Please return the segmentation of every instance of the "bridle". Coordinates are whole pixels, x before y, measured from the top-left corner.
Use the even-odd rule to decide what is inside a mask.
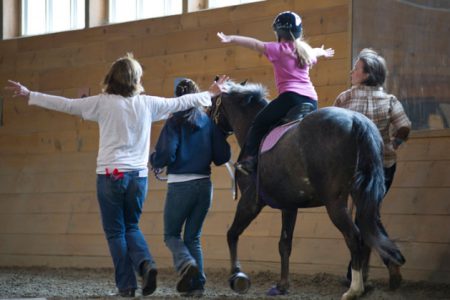
[[[227,130],[221,126],[220,127],[220,123],[219,119],[221,115],[221,114],[225,114],[226,116],[226,111],[225,113],[222,111],[226,109],[225,108],[222,104],[222,93],[216,97],[216,98],[211,108],[210,117],[216,125],[227,137],[233,134],[233,130]]]
[[[218,125],[219,110],[221,105],[222,99],[222,94],[219,94],[216,98],[215,102],[213,102],[213,107],[212,105],[210,116],[212,120],[213,120],[216,125]]]

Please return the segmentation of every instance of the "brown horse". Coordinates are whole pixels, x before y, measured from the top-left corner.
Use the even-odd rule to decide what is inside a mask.
[[[227,234],[231,263],[230,285],[238,293],[245,293],[250,285],[249,279],[242,271],[237,255],[237,246],[239,237],[267,203],[282,210],[282,229],[279,244],[279,251],[281,258],[281,277],[275,288],[268,291],[270,295],[286,294],[289,286],[289,259],[292,247],[292,239],[298,208],[325,206],[331,220],[343,235],[351,254],[352,264],[352,280],[349,290],[343,294],[342,299],[354,299],[364,292],[364,280],[367,274],[369,257],[372,247],[383,257],[397,265],[402,265],[405,260],[396,246],[380,229],[382,225],[379,216],[379,206],[384,194],[384,179],[382,159],[382,140],[376,125],[362,114],[335,107],[328,107],[309,114],[292,129],[288,131],[272,149],[260,155],[258,166],[258,178],[237,173],[236,178],[241,194],[234,220]],[[228,92],[213,100],[211,115],[222,130],[235,134],[241,149],[245,143],[247,132],[255,115],[267,104],[265,88],[257,84],[240,85],[230,82],[228,86]],[[361,223],[356,227],[347,208],[347,198],[351,195],[356,207],[356,214]],[[263,195],[267,201],[262,200],[256,195]]]

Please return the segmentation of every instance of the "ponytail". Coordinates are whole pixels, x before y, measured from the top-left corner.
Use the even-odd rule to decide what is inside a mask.
[[[299,66],[302,68],[308,67],[309,68],[311,67],[313,63],[314,55],[312,47],[300,38],[294,40],[294,45],[296,53],[298,60]]]

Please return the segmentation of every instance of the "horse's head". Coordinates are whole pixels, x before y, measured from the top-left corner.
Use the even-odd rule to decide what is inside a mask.
[[[220,130],[228,136],[232,134],[234,130],[233,129],[228,120],[225,114],[226,114],[222,105],[222,98],[225,93],[222,93],[212,99],[212,105],[209,111],[210,118],[211,118]]]
[[[248,129],[253,119],[260,110],[268,103],[266,99],[267,93],[267,89],[260,84],[248,83],[239,84],[229,80],[225,85],[227,92],[223,93],[212,100],[212,106],[210,112],[210,116],[221,130],[229,134],[234,132],[236,135],[240,144],[245,138]]]

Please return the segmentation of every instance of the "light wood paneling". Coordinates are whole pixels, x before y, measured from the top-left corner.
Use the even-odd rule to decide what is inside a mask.
[[[329,59],[321,58],[311,71],[311,78],[318,91],[320,107],[331,105],[339,93],[348,88],[351,62],[350,0],[273,0],[161,18],[98,27],[89,29],[10,40],[0,42],[0,80],[16,79],[33,89],[76,98],[81,90],[89,89],[91,95],[101,92],[101,82],[111,62],[128,52],[133,52],[144,67],[144,86],[149,94],[168,96],[173,94],[173,82],[176,77],[189,76],[206,89],[216,74],[227,74],[237,81],[260,82],[268,87],[271,100],[277,96],[271,64],[262,56],[240,47],[221,44],[215,34],[219,31],[253,36],[266,41],[274,40],[271,24],[275,15],[281,11],[292,10],[299,12],[303,19],[306,37],[312,46],[319,47],[323,44],[336,50],[336,57]],[[112,267],[101,224],[95,188],[95,163],[98,147],[98,128],[95,123],[83,121],[79,118],[30,106],[23,101],[6,97],[4,104],[4,124],[0,129],[0,265],[39,265],[81,267]],[[407,263],[403,269],[405,278],[444,281],[450,278],[450,268],[447,261],[450,238],[448,231],[450,210],[449,153],[450,139],[448,134],[428,135],[415,135],[399,151],[398,169],[393,186],[383,203],[382,220],[406,256]],[[343,274],[350,256],[340,233],[331,223],[324,208],[300,209],[296,228],[290,268],[292,272],[307,273],[327,272]],[[233,220],[237,202],[232,200],[231,181],[225,167],[214,167],[212,176],[215,188],[213,204],[204,227],[202,239],[206,267],[228,267],[228,248],[226,244],[226,233]],[[265,208],[240,238],[239,255],[246,270],[266,270],[279,271],[278,243],[281,220],[280,211]],[[144,206],[141,227],[159,266],[172,266],[171,256],[164,244],[162,216],[167,184],[149,176],[149,193]],[[379,258],[374,255],[371,277],[386,277],[387,273]],[[153,123],[151,143],[154,147],[163,123]],[[232,136],[230,140],[235,160],[240,149]]]

